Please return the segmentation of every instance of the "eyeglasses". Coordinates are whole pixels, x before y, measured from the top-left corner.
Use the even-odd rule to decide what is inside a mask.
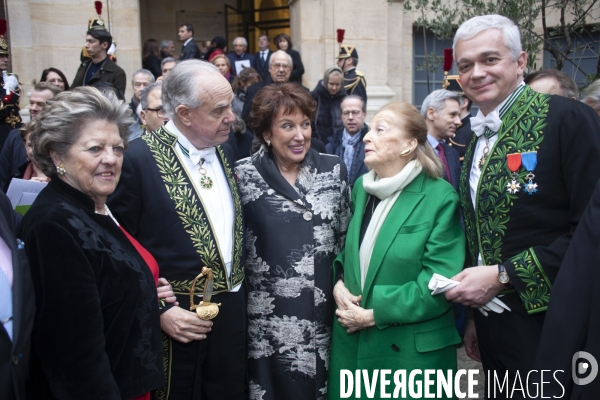
[[[149,83],[140,82],[136,82],[132,85],[136,88],[141,88],[139,87],[143,88],[149,86]]]
[[[342,114],[343,116],[347,117],[351,114],[352,116],[356,117],[360,115],[362,111],[360,110],[346,110],[348,111],[343,111]]]
[[[155,109],[151,108],[146,108],[145,110],[149,111],[153,111],[157,113],[157,117],[162,118],[167,118],[167,114],[164,108],[159,108]]]
[[[277,63],[272,64],[272,66],[276,69],[281,69],[287,70],[291,68],[291,65],[287,64]]]

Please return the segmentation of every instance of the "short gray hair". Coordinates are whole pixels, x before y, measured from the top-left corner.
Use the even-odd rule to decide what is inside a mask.
[[[210,74],[217,74],[222,77],[221,73],[215,66],[208,62],[199,60],[186,60],[177,64],[169,73],[163,81],[163,87],[161,98],[163,107],[170,119],[177,119],[176,109],[180,104],[192,109],[199,107],[202,103],[203,90],[197,90],[200,83],[214,79]]]
[[[513,61],[517,60],[522,50],[521,39],[520,33],[518,27],[509,18],[499,15],[494,14],[492,15],[476,16],[463,23],[458,29],[454,37],[453,46],[453,53],[456,59],[456,48],[459,41],[472,39],[484,30],[495,29],[501,31],[504,44],[510,51]]]
[[[345,96],[340,104],[340,110],[343,111],[343,104],[348,100],[357,100],[361,101],[361,109],[365,114],[367,111],[367,107],[366,103],[362,97],[357,95],[349,95]]]
[[[460,107],[461,103],[461,99],[459,95],[455,92],[443,89],[438,89],[430,93],[424,100],[422,104],[420,112],[423,117],[427,117],[427,109],[432,108],[437,112],[441,111],[446,105],[446,101],[451,99],[456,101]]]
[[[165,57],[161,62],[161,72],[164,67],[165,64],[171,62],[175,62],[173,63],[177,64],[181,61],[171,57]]]
[[[141,74],[149,76],[151,80],[151,82],[155,82],[155,80],[154,76],[149,70],[145,69],[142,68],[135,71],[132,75],[132,80],[131,82],[133,87],[135,77],[139,74]]]
[[[140,94],[140,100],[141,108],[145,111],[148,107],[148,99],[149,95],[153,90],[162,88],[162,81],[157,81],[159,82],[155,82],[148,86],[144,88]]]
[[[274,52],[273,53],[269,59],[269,68],[271,67],[273,59],[277,54],[281,54],[285,55],[288,59],[290,65],[293,69],[293,61],[291,56],[286,52],[282,50],[278,50]]]
[[[175,43],[171,40],[165,39],[164,41],[163,39],[160,45],[160,48],[166,48],[170,46],[172,44],[174,44]]]
[[[129,126],[134,123],[129,106],[120,100],[113,94],[109,92],[103,94],[97,89],[89,85],[62,92],[52,99],[48,101],[46,106],[37,117],[31,138],[33,146],[33,154],[45,175],[51,177],[57,174],[55,166],[50,155],[52,150],[61,156],[65,156],[73,144],[77,141],[82,130],[88,123],[99,120],[117,124],[120,136],[126,148],[128,143]]]
[[[248,43],[246,39],[247,38],[241,37],[236,37],[234,40],[233,38],[232,45],[235,45],[236,40],[242,40],[243,44],[246,48],[248,47]]]

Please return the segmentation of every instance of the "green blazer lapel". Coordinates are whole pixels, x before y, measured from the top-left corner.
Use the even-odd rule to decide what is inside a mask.
[[[363,291],[363,298],[366,299],[377,273],[389,248],[407,219],[420,202],[424,196],[422,189],[425,173],[422,172],[402,191],[386,218],[377,238],[370,261]]]
[[[362,178],[360,181],[361,188],[357,192],[354,208],[354,215],[352,216],[351,223],[348,229],[346,242],[351,246],[346,249],[346,259],[351,260],[352,264],[356,266],[354,269],[355,277],[355,281],[359,290],[360,290],[360,284],[361,280],[360,275],[360,260],[359,256],[360,242],[360,235],[361,227],[366,205],[369,195],[362,187]]]

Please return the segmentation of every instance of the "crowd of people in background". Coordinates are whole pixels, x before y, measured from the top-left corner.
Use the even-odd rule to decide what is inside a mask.
[[[343,390],[342,370],[457,370],[456,346],[464,339],[467,355],[512,381],[528,370],[570,370],[571,354],[580,349],[595,352],[596,308],[589,305],[594,282],[585,273],[598,258],[597,208],[600,203],[600,82],[591,83],[580,102],[577,84],[566,74],[553,69],[524,74],[526,62],[517,27],[505,17],[490,15],[469,19],[457,30],[453,49],[460,77],[448,78],[424,99],[420,110],[405,101],[386,104],[367,122],[367,86],[355,45],[341,44],[337,59],[312,90],[304,86],[302,58],[287,33],[275,36],[259,35],[256,54],[248,54],[248,39],[236,36],[230,43],[216,35],[206,47],[197,45],[192,24],[178,26],[179,56],[174,41],[149,39],[143,45],[141,67],[130,78],[133,97],[124,99],[128,79],[112,53],[112,37],[100,19],[90,20],[79,67],[72,81],[54,67],[45,69],[29,96],[29,122],[22,125],[13,95],[19,90],[8,73],[3,75],[7,107],[1,111],[0,186],[5,193],[15,178],[48,184],[24,216],[14,214],[5,196],[0,196],[0,342],[5,359],[0,360],[0,398],[129,399],[339,399]],[[435,274],[461,282],[444,294],[432,295],[427,285]],[[575,390],[566,373],[545,389],[554,394]],[[5,72],[8,55],[0,38],[0,69]],[[205,319],[199,309],[218,304],[217,314]],[[585,398],[593,398],[600,383],[580,389]],[[488,305],[499,297],[505,311]],[[567,333],[564,318],[580,331]],[[568,304],[581,310],[570,317]],[[566,347],[554,358],[552,349]]]

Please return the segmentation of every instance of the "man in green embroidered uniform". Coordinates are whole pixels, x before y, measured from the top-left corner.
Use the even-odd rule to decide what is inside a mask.
[[[476,117],[471,119],[472,128],[477,136],[468,147],[461,175],[460,194],[468,247],[467,262],[471,266],[452,279],[462,282],[446,294],[447,299],[473,307],[482,307],[496,295],[503,294],[502,301],[512,310],[501,313],[489,312],[488,317],[477,311],[465,330],[466,351],[472,358],[482,361],[485,369],[496,374],[501,382],[507,375],[509,384],[502,389],[496,388],[488,396],[498,398],[526,396],[522,391],[512,392],[513,383],[532,369],[542,326],[552,289],[552,285],[573,233],[600,176],[600,138],[597,134],[600,118],[584,104],[566,98],[534,92],[522,82],[523,72],[527,62],[526,55],[522,50],[518,28],[507,18],[496,15],[474,17],[460,26],[454,39],[454,52],[464,93],[481,108]]]
[[[172,285],[180,306],[161,304],[161,326],[164,333],[164,365],[168,385],[153,394],[155,399],[186,400],[190,399],[217,400],[236,400],[244,397],[246,354],[246,292],[243,284],[243,224],[240,198],[233,170],[233,152],[226,142],[231,124],[235,119],[231,106],[233,95],[230,85],[212,64],[196,60],[186,60],[174,67],[162,82],[162,105],[170,121],[132,142],[125,154],[120,183],[108,205],[126,228],[157,260],[161,273]],[[204,301],[220,303],[219,314],[211,321],[203,320],[191,309],[204,293]],[[199,277],[204,267],[211,268],[214,279],[211,298],[205,276]],[[198,279],[193,290],[193,280]]]

